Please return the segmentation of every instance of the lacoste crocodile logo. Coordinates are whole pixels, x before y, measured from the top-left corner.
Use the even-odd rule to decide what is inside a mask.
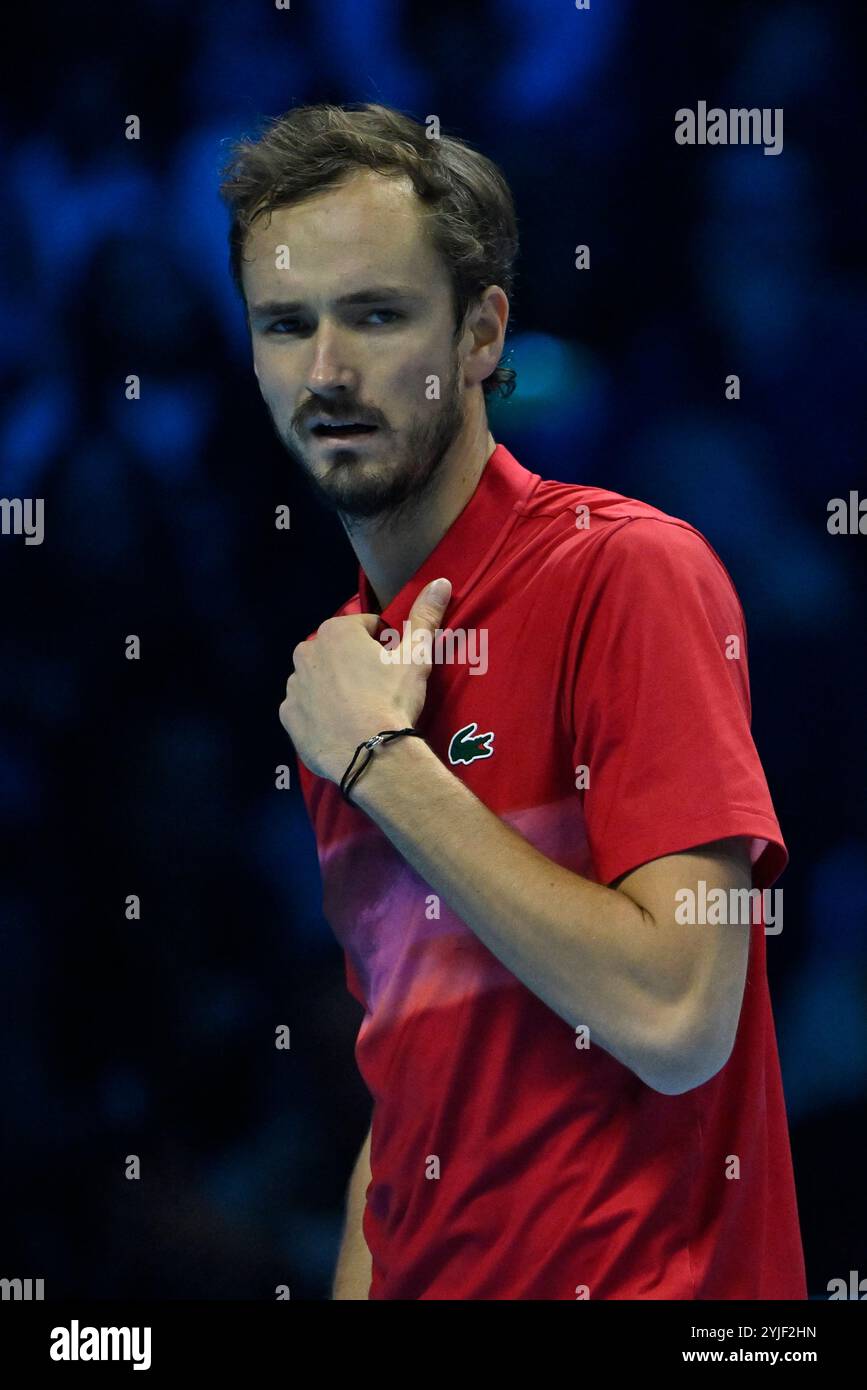
[[[477,722],[471,722],[457,731],[452,738],[448,750],[449,761],[453,764],[470,762],[476,759],[493,756],[493,746],[494,732],[490,731],[476,736]]]

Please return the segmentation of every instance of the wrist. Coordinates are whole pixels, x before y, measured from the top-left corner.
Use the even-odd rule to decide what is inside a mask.
[[[350,800],[360,809],[369,813],[388,800],[396,786],[415,776],[424,765],[438,759],[424,739],[410,735],[404,735],[379,745],[374,748],[367,764],[357,781],[350,790]]]

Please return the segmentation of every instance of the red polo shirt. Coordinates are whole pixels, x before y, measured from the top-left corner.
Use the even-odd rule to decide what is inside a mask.
[[[503,965],[400,857],[382,832],[331,783],[298,766],[318,846],[325,913],[345,952],[347,985],[365,1009],[356,1044],[356,1060],[373,1099],[371,1170],[363,1228],[372,1258],[371,1299],[806,1299],[807,1293],[780,1070],[767,983],[765,929],[754,926],[743,1005],[733,1054],[707,1083],[676,1097],[657,1093],[597,1044],[579,1048],[573,1030]],[[750,838],[754,887],[771,887],[788,858],[751,733],[744,619],[733,585],[715,552],[694,528],[647,505],[604,490],[539,479],[499,445],[490,457],[474,494],[433,551],[382,614],[383,625],[399,630],[422,586],[442,574],[454,584],[446,619],[451,630],[487,631],[486,671],[481,645],[466,649],[476,664],[435,664],[418,728],[453,775],[548,858],[604,885],[646,861],[725,837]],[[359,590],[339,614],[374,611],[370,587],[362,570]]]

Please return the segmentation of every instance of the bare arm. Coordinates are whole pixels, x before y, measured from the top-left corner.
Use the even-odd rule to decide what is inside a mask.
[[[372,1276],[371,1257],[363,1235],[362,1224],[367,1188],[371,1180],[370,1159],[371,1133],[369,1129],[361,1149],[348,1185],[346,1204],[346,1220],[333,1283],[332,1300],[367,1300]]]
[[[382,829],[406,861],[516,977],[572,1027],[583,1023],[601,1046],[654,1090],[672,1096],[703,1084],[721,1069],[731,1052],[741,1006],[750,936],[750,925],[686,925],[677,921],[678,889],[696,891],[702,879],[709,889],[748,890],[752,879],[746,837],[715,842],[653,860],[621,878],[619,889],[598,884],[549,859],[477,798],[420,738],[405,738],[382,746],[352,792],[352,800]]]

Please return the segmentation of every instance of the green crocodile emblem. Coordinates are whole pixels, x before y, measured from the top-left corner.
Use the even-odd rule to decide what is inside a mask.
[[[456,732],[451,740],[448,751],[449,761],[453,764],[470,762],[476,759],[493,756],[493,746],[494,732],[490,731],[476,736],[477,722],[471,722]]]

